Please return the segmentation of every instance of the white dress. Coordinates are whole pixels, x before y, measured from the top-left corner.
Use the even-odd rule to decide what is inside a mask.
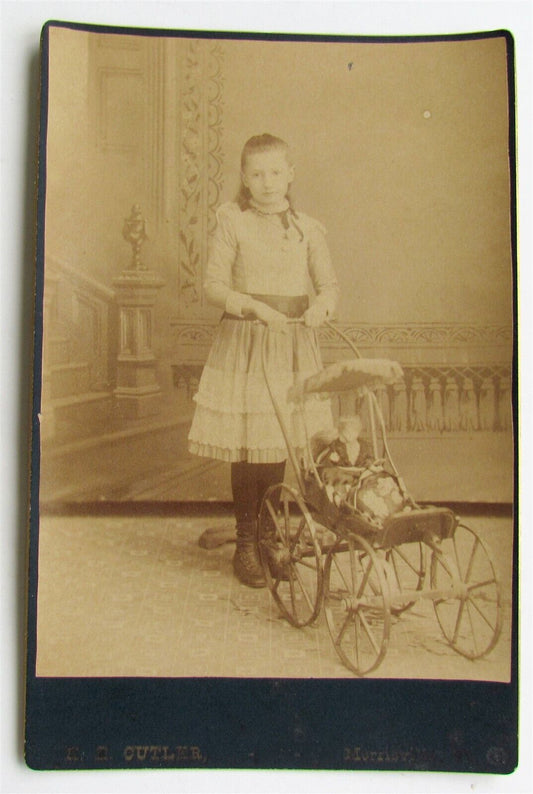
[[[307,295],[310,281],[316,294],[315,300],[323,303],[329,314],[333,312],[338,296],[337,280],[332,267],[323,226],[302,213],[265,214],[253,208],[242,210],[237,204],[229,203],[221,206],[217,214],[217,227],[212,242],[204,287],[208,300],[225,311],[206,362],[195,398],[196,408],[189,436],[189,448],[192,453],[230,462],[245,461],[256,463],[279,462],[287,458],[287,444],[275,412],[263,371],[263,343],[268,381],[281,408],[289,436],[288,440],[299,456],[306,447],[306,436],[333,426],[329,401],[316,398],[306,401],[305,428],[298,408],[286,400],[288,389],[298,380],[319,371],[322,367],[316,332],[302,324],[289,324],[285,334],[242,317],[243,295],[263,296],[274,301],[280,296],[294,298]]]

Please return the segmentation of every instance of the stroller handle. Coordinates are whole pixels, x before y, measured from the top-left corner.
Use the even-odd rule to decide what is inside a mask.
[[[290,440],[290,436],[288,428],[284,418],[282,409],[273,391],[266,365],[266,355],[267,333],[263,337],[261,354],[263,371],[268,391],[283,435],[286,443],[287,450],[301,493],[305,493],[305,487],[295,453]],[[360,352],[346,334],[327,319],[323,325],[329,328],[346,343],[355,354],[356,358],[361,358]],[[286,323],[290,325],[298,324],[305,325],[303,317],[298,318],[287,318]],[[255,319],[252,323],[267,326],[268,328],[268,324],[259,319]]]
[[[328,320],[325,320],[324,325],[331,330],[342,340],[343,340],[356,356],[356,358],[362,358],[361,354],[359,350],[348,336],[342,331],[332,322]],[[302,317],[298,318],[286,318],[286,325],[293,325],[297,324],[301,325],[305,325],[305,321]],[[268,326],[268,324],[259,319],[254,319],[254,323]]]

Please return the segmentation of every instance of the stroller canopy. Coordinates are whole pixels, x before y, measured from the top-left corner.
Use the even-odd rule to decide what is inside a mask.
[[[357,390],[365,386],[371,388],[380,384],[389,384],[397,382],[403,379],[403,370],[397,362],[386,359],[367,359],[362,358],[339,361],[326,367],[321,371],[292,386],[287,395],[289,400],[295,402],[302,399],[308,394],[322,392],[327,393]]]

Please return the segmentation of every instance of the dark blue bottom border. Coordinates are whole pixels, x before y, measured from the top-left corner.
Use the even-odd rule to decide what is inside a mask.
[[[33,769],[206,768],[410,770],[509,773],[517,766],[517,690],[514,685],[468,682],[381,680],[173,679],[70,679],[32,678],[28,683],[28,710],[26,724],[26,761]]]

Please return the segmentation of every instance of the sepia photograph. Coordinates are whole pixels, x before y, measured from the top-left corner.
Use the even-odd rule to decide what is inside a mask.
[[[429,37],[274,36],[108,28],[59,22],[46,24],[42,38],[36,329],[28,675],[38,681],[134,679],[301,682],[468,682],[510,685],[516,672],[516,317],[516,254],[513,39],[506,31]],[[502,736],[486,756],[487,772],[512,766],[517,735]],[[462,768],[462,756],[450,763],[446,747],[438,755],[392,759],[400,768]],[[339,766],[377,765],[360,746],[346,745]],[[128,743],[119,762],[162,764]],[[193,742],[181,760],[192,766],[206,764],[206,750]],[[70,758],[74,766],[109,761],[103,739],[99,759]],[[298,766],[297,756],[279,757],[279,766]],[[54,764],[59,767],[69,755],[58,748]]]

